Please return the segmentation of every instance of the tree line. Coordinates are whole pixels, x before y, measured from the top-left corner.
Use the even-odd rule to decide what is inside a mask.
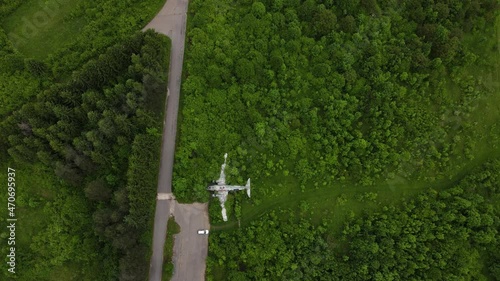
[[[170,42],[168,38],[150,30],[143,33],[138,33],[109,48],[95,60],[90,60],[74,73],[67,82],[56,83],[38,94],[35,100],[27,103],[7,117],[1,124],[3,141],[7,143],[9,156],[22,166],[35,162],[41,163],[53,170],[53,175],[64,181],[60,192],[76,200],[64,203],[65,208],[72,208],[86,219],[80,223],[92,227],[67,240],[59,233],[50,232],[53,226],[48,226],[32,246],[35,252],[45,251],[44,257],[59,261],[58,264],[68,261],[67,255],[76,255],[71,259],[76,261],[81,253],[83,263],[90,263],[87,253],[107,266],[99,280],[143,280],[147,276],[152,223],[159,165],[159,153],[165,101]],[[60,243],[58,247],[50,248],[53,243]],[[70,252],[56,250],[63,248]]]

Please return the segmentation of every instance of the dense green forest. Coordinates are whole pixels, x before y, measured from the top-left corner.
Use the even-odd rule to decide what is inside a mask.
[[[63,21],[68,22],[77,17],[87,22],[73,37],[66,38],[56,46],[35,54],[15,41],[10,30],[11,18],[22,12],[28,13],[24,1],[2,1],[0,11],[4,29],[0,29],[0,85],[1,101],[0,116],[2,116],[0,141],[2,169],[6,169],[8,165],[16,169],[18,176],[18,205],[17,214],[19,218],[17,270],[15,278],[21,280],[144,280],[147,276],[154,202],[155,198],[168,65],[170,40],[154,32],[136,33],[156,12],[164,1],[145,1],[138,3],[131,1],[108,1],[97,3],[70,3],[63,1],[47,3],[72,6],[71,13],[65,15]],[[58,30],[39,30],[42,36]],[[41,38],[25,38],[32,44]],[[4,277],[14,278],[9,272],[3,271]],[[7,237],[7,232],[1,231],[2,240]],[[2,193],[2,203],[6,200]]]
[[[190,4],[179,138],[174,169],[174,192],[178,200],[209,201],[212,227],[207,268],[209,280],[494,280],[498,270],[489,266],[497,263],[498,203],[497,191],[488,189],[486,178],[474,181],[481,173],[491,173],[491,185],[498,186],[498,164],[482,165],[499,154],[500,89],[499,4],[496,0],[445,1],[438,0],[418,1],[242,0],[238,1],[192,0]],[[217,177],[224,152],[228,152],[227,183],[241,184],[252,177],[252,200],[240,194],[231,195],[226,204],[230,221],[222,224],[217,199],[209,199],[206,185]],[[464,224],[469,219],[477,221]]]
[[[486,80],[497,80],[498,68],[498,45],[493,28],[497,10],[496,1],[469,2],[453,1],[453,5],[438,1],[430,6],[414,0],[400,6],[394,1],[345,1],[335,6],[331,1],[241,1],[239,6],[230,1],[195,1],[190,4],[187,58],[183,88],[183,106],[179,148],[176,154],[176,177],[174,185],[178,198],[206,200],[205,184],[217,176],[220,155],[229,150],[234,170],[229,172],[239,182],[248,176],[262,178],[271,175],[282,174],[297,177],[304,189],[310,180],[320,178],[325,185],[344,181],[370,185],[389,179],[432,180],[447,178],[490,148],[498,148],[498,129],[494,124],[498,115],[498,86]]]
[[[500,28],[499,3],[495,0],[436,0],[414,1],[382,0],[190,0],[181,101],[182,105],[174,170],[173,192],[180,201],[209,201],[206,185],[217,177],[223,153],[229,152],[227,183],[241,184],[252,177],[252,199],[231,194],[227,203],[230,222],[222,224],[217,200],[210,201],[211,227],[207,280],[499,280],[499,208],[500,66]],[[170,40],[153,32],[134,34],[148,22],[165,1],[106,0],[97,2],[74,0],[23,1],[0,0],[0,167],[15,167],[18,175],[18,280],[144,280],[147,274]],[[9,235],[5,229],[0,234],[3,240]]]
[[[20,196],[31,207],[40,206],[40,211],[48,217],[29,243],[20,245],[17,277],[21,280],[54,280],[53,268],[66,264],[80,265],[79,274],[83,274],[85,280],[144,280],[147,274],[157,181],[161,135],[169,58],[169,39],[152,31],[133,35],[122,42],[109,48],[97,59],[89,61],[66,82],[54,84],[36,96],[35,100],[27,103],[7,117],[1,124],[3,142],[7,144],[11,165],[17,168],[18,177],[30,177],[29,171],[42,165],[43,173],[56,185],[33,182],[49,189],[39,194],[34,187],[18,184]],[[31,227],[23,225],[23,219],[30,221],[30,217],[20,215],[20,234]],[[20,213],[24,206],[20,203]],[[74,277],[66,276],[68,280]]]
[[[144,280],[147,276],[153,214],[166,89],[170,42],[168,38],[153,32],[138,33],[156,14],[165,2],[164,0],[130,1],[109,0],[94,2],[76,0],[22,1],[0,1],[0,159],[2,171],[12,166],[17,172],[17,254],[16,275],[4,270],[0,279],[11,278],[18,280]],[[1,230],[2,242],[9,234]],[[6,194],[2,193],[0,202],[6,202]],[[1,173],[0,179],[6,183],[6,174]]]

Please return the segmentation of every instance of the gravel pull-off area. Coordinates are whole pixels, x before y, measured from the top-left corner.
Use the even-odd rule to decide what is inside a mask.
[[[205,280],[206,259],[208,251],[208,235],[202,234],[198,234],[198,230],[203,229],[209,229],[208,205],[199,203],[189,204],[184,204],[174,203],[173,209],[173,213],[175,220],[179,225],[181,230],[179,234],[175,235],[173,260],[174,264],[174,272],[172,281],[201,281]]]

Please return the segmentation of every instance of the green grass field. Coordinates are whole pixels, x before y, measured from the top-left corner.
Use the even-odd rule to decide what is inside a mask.
[[[0,24],[5,30],[14,46],[25,56],[40,59],[44,59],[49,55],[62,48],[66,45],[77,40],[87,40],[87,38],[79,38],[81,31],[86,25],[90,24],[93,19],[86,16],[84,12],[80,11],[78,5],[84,1],[80,0],[50,0],[46,1],[36,0],[27,0],[22,5],[6,18],[0,20]],[[165,0],[155,0],[147,2],[139,3],[134,8],[141,11],[142,15],[139,19],[134,19],[138,11],[124,11],[122,17],[116,19],[116,23],[110,23],[111,28],[108,32],[110,36],[114,34],[118,36],[121,28],[127,28],[136,22],[145,24],[151,20],[165,4]],[[125,20],[133,20],[129,23]],[[137,30],[142,27],[138,26]]]
[[[28,256],[32,254],[30,247],[35,236],[39,233],[45,230],[50,223],[50,218],[46,216],[43,210],[46,204],[50,204],[55,195],[55,188],[59,184],[55,178],[50,176],[50,173],[39,165],[12,166],[7,164],[0,167],[0,181],[5,187],[7,180],[7,166],[15,169],[16,194],[15,209],[15,216],[18,220],[16,223],[16,250],[18,254],[21,253],[21,263],[22,261],[22,256]],[[48,270],[48,276],[56,276],[62,280],[72,280],[73,276],[78,272],[66,266],[58,266]],[[1,209],[2,219],[7,217],[7,191],[5,188],[0,194],[0,204],[5,207]],[[1,236],[3,245],[7,245],[6,239],[8,232],[2,228]],[[1,253],[6,255],[7,247],[2,247]],[[26,267],[21,265],[20,267],[28,270]],[[2,224],[7,224],[7,221]]]
[[[244,225],[270,211],[274,209],[296,209],[301,216],[310,217],[318,223],[324,218],[329,220],[331,230],[340,231],[347,218],[367,212],[374,212],[385,206],[413,196],[419,192],[430,188],[439,189],[449,186],[467,174],[467,172],[485,161],[489,154],[484,153],[482,157],[478,157],[474,160],[469,162],[463,170],[458,170],[453,177],[433,183],[423,182],[417,182],[413,183],[401,178],[383,182],[373,186],[338,185],[306,188],[304,192],[300,190],[297,182],[291,177],[277,177],[254,181],[253,185],[263,189],[281,179],[281,184],[276,184],[274,188],[279,190],[279,195],[270,195],[257,204],[254,200],[247,199],[246,195],[238,195],[242,200],[242,217],[240,223]],[[226,223],[216,223],[211,226],[214,231],[232,229],[238,226],[238,222],[234,220]],[[218,204],[218,198],[212,198],[211,204]],[[219,209],[211,215],[220,216]],[[376,198],[370,199],[370,193],[376,194]],[[257,190],[251,192],[259,194]],[[258,199],[264,197],[257,195]],[[228,203],[232,202],[230,197]]]
[[[9,166],[16,169],[16,208],[15,213],[17,217],[21,218],[19,231],[16,236],[20,244],[29,244],[33,236],[41,230],[47,224],[47,220],[42,211],[44,204],[52,199],[54,195],[54,191],[51,187],[57,184],[54,178],[51,178],[40,166],[26,167]],[[7,183],[7,165],[2,165],[0,177],[0,182]],[[4,190],[0,195],[3,205],[7,206],[7,190]],[[3,215],[6,212],[2,211]]]
[[[86,24],[86,20],[83,18],[68,19],[70,14],[82,0],[67,0],[55,2],[56,1],[45,1],[49,4],[39,4],[42,2],[35,0],[28,0],[8,17],[2,20],[2,25],[11,39],[15,47],[22,53],[27,56],[39,59],[43,59],[49,54],[75,39],[80,29]]]

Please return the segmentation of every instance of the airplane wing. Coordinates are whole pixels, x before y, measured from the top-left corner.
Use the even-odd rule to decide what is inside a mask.
[[[218,185],[225,185],[225,175],[224,171],[226,166],[227,153],[225,153],[224,158],[224,162],[221,167],[221,171],[219,179],[217,180],[216,181]]]
[[[220,201],[221,211],[222,213],[223,221],[227,221],[227,215],[225,207],[225,203],[227,199],[228,192],[226,191],[220,191],[222,192],[218,192],[217,197],[218,197]]]

